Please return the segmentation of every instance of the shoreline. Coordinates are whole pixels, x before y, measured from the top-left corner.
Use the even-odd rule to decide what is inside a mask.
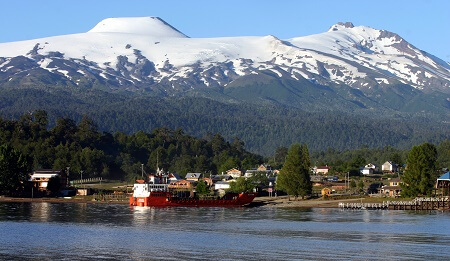
[[[288,196],[280,196],[276,197],[259,197],[255,198],[252,204],[262,207],[266,207],[289,208],[339,208],[339,202],[360,202],[362,198],[345,199],[325,200],[321,198],[313,199],[309,199],[305,200],[299,199],[296,200],[292,198],[289,200]]]
[[[302,200],[299,197],[296,201],[292,196],[290,200],[288,196],[269,197],[265,196],[266,197],[256,197],[251,204],[242,207],[251,208],[339,208],[339,203],[369,203],[374,202],[367,198],[362,197],[341,199],[327,199],[319,198]],[[60,203],[83,204],[106,204],[129,205],[129,200],[110,200],[100,201],[84,198],[33,198],[19,198],[0,196],[0,203],[4,202],[17,203]]]
[[[0,198],[0,202],[15,202],[19,203],[23,202],[30,203],[45,203],[43,202],[52,203],[76,203],[107,204],[129,204],[129,202],[127,201],[96,201],[84,199],[74,198],[23,198],[1,197]]]
[[[290,201],[287,196],[280,196],[276,197],[256,197],[253,202],[246,207],[265,207],[288,208],[338,208],[338,202],[360,202],[362,198],[349,199],[333,200],[313,199],[303,200],[299,199],[295,200],[292,197]],[[23,202],[30,203],[45,203],[43,202],[52,203],[71,203],[94,204],[129,204],[129,200],[123,201],[116,201],[112,200],[104,201],[96,201],[79,198],[22,198],[4,197],[0,197],[0,202],[15,202],[19,203]]]

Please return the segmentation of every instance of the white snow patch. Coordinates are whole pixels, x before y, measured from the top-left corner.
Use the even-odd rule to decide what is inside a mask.
[[[141,82],[141,79],[140,79],[133,75],[130,75],[130,79],[131,78],[137,81]]]
[[[388,79],[384,78],[375,78],[375,79],[379,84],[384,83],[385,84],[389,84],[389,83]]]
[[[68,75],[69,73],[69,71],[60,69],[57,69],[59,70],[55,70],[61,73],[67,78],[71,79],[72,78]]]
[[[274,69],[269,69],[270,71],[274,72],[279,76],[277,77],[282,77],[283,76],[282,73],[281,74],[278,70]]]
[[[14,67],[15,66],[9,66],[3,69],[2,68],[2,72],[5,72]]]
[[[44,58],[44,59],[37,62],[41,67],[42,68],[47,68],[48,66],[53,60],[49,58]]]

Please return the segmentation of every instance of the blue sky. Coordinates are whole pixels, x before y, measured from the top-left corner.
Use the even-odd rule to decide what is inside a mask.
[[[24,40],[66,34],[79,33],[88,31],[104,18],[113,17],[158,16],[182,32],[191,37],[203,37],[263,35],[271,34],[283,39],[325,32],[332,25],[340,21],[351,21],[355,25],[363,25],[395,32],[417,47],[446,61],[450,61],[450,0],[385,0],[367,1],[343,0],[339,1],[327,0],[306,1],[296,0],[228,0],[224,1],[214,0],[162,0],[158,1],[146,0],[39,0],[0,0],[0,42],[6,42]]]

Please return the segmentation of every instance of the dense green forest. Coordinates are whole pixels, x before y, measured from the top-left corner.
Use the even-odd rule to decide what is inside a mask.
[[[39,169],[43,168],[62,169],[70,168],[70,175],[71,179],[79,178],[80,171],[83,171],[83,178],[100,177],[133,180],[141,175],[142,165],[145,172],[153,172],[157,167],[183,175],[189,172],[204,172],[220,173],[234,167],[249,168],[263,162],[263,157],[247,152],[244,148],[244,143],[236,137],[230,144],[220,134],[208,135],[205,139],[197,138],[187,135],[180,129],[172,130],[165,128],[159,128],[150,133],[139,131],[131,135],[120,132],[113,134],[99,131],[93,121],[85,116],[78,124],[70,118],[59,118],[53,128],[47,130],[48,118],[46,111],[39,110],[21,116],[19,120],[4,120],[0,118],[0,145],[6,145],[10,146],[28,158],[29,169]]]
[[[5,119],[19,119],[23,113],[38,110],[46,110],[48,114],[48,127],[53,128],[57,125],[57,120],[62,117],[73,119],[76,122],[80,122],[85,114],[97,124],[99,130],[111,133],[120,132],[130,135],[139,131],[150,132],[158,128],[181,129],[187,134],[200,138],[205,137],[210,133],[220,133],[229,143],[237,136],[244,142],[246,150],[265,156],[273,155],[274,151],[281,146],[287,147],[294,143],[307,144],[311,152],[322,151],[332,148],[338,151],[349,149],[358,149],[364,146],[371,148],[382,148],[388,145],[399,149],[410,149],[413,145],[429,142],[435,144],[449,138],[448,123],[440,123],[425,117],[409,117],[402,114],[379,118],[372,116],[351,115],[329,110],[318,112],[308,112],[295,108],[255,101],[243,103],[220,101],[199,97],[154,97],[123,93],[114,94],[92,89],[66,89],[54,87],[0,89],[0,115]]]

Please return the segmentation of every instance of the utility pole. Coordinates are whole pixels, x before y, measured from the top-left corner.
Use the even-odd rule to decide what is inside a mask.
[[[141,164],[141,176],[143,179],[143,173],[144,173],[143,169],[143,165],[145,164]]]
[[[66,183],[68,188],[70,186],[69,175],[70,171],[70,167],[67,167],[67,177],[66,178],[67,182]]]

